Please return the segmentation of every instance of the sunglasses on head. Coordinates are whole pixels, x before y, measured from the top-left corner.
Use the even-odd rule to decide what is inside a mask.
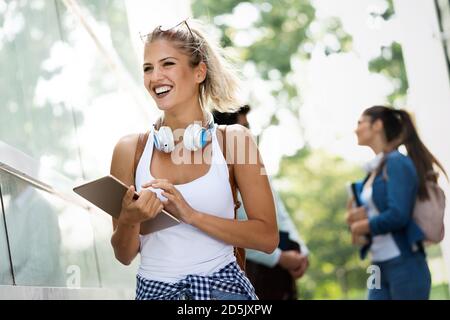
[[[189,31],[190,34],[193,39],[195,39],[195,38],[191,29],[187,21],[188,19],[189,18],[185,19],[174,26],[170,27],[168,27],[161,25],[156,28],[159,32],[166,32],[177,28],[181,25],[185,25]],[[141,39],[144,43],[148,42],[148,39],[151,34],[152,36],[152,33],[148,33],[143,35],[139,32],[139,34]]]

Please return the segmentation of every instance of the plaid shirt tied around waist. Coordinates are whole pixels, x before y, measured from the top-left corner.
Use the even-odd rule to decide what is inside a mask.
[[[178,300],[182,299],[203,300],[211,300],[211,290],[219,290],[231,293],[246,295],[252,300],[258,300],[253,287],[243,271],[239,267],[235,261],[227,265],[218,271],[208,276],[190,275],[175,283],[170,283],[146,279],[137,274],[136,300]]]

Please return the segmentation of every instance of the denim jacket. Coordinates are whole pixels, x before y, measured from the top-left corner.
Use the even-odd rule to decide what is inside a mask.
[[[374,203],[380,214],[369,218],[370,236],[374,236],[391,233],[395,242],[403,256],[412,254],[414,245],[417,244],[423,249],[421,242],[424,238],[424,234],[412,218],[412,214],[417,194],[419,180],[416,169],[410,157],[406,156],[396,150],[386,154],[385,163],[386,170],[380,170],[374,180],[372,187],[372,198]],[[365,258],[372,242],[369,239],[369,243],[361,248],[360,253],[361,260]],[[364,185],[368,179],[368,175],[364,180],[357,183],[357,193],[360,197]]]

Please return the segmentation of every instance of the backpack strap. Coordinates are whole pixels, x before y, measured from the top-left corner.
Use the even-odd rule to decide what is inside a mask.
[[[140,159],[142,155],[149,136],[150,131],[148,131],[144,133],[140,133],[138,139],[136,147],[134,160],[133,171],[133,179],[135,182],[137,167]],[[136,187],[136,183],[134,183],[135,185],[135,189]]]
[[[233,197],[234,205],[234,219],[237,219],[237,209],[242,205],[237,199],[237,188],[234,175],[233,164],[228,162],[232,159],[229,157],[229,151],[227,147],[226,140],[227,125],[219,125],[219,129],[222,135],[222,152],[227,163],[228,168],[229,172],[229,181]],[[245,272],[246,260],[246,256],[245,258],[246,253],[244,248],[234,247],[234,253],[236,257],[237,262],[241,269]],[[229,159],[229,161],[226,160]]]
[[[227,136],[226,138],[227,125],[220,125],[219,128],[222,134],[222,152],[225,159],[226,160],[229,171],[229,181],[233,197],[233,199],[235,207],[235,219],[237,219],[237,210],[241,205],[240,201],[238,201],[237,196],[237,188],[235,183],[234,172],[233,164],[228,162],[232,160],[227,147]],[[229,160],[226,159],[231,159]]]

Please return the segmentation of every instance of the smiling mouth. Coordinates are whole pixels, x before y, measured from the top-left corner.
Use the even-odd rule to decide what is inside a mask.
[[[162,98],[168,95],[172,89],[173,87],[168,85],[164,85],[164,86],[155,87],[153,90],[158,98]]]

